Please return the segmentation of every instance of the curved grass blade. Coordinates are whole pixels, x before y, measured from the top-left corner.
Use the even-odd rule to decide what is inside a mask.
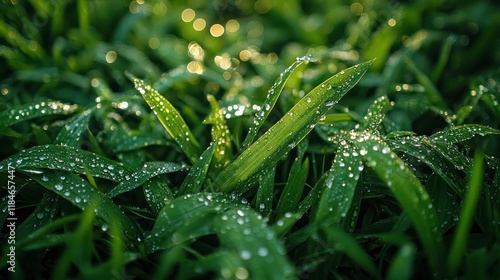
[[[68,124],[66,124],[63,128],[58,134],[53,144],[58,144],[62,145],[75,147],[79,147],[83,133],[86,131],[88,123],[94,111],[93,109],[88,109],[70,119]]]
[[[360,153],[358,149],[349,145],[347,143],[341,146],[336,155],[331,169],[325,173],[325,179],[324,188],[316,214],[316,224],[328,227],[337,225],[347,214],[353,201],[356,187],[360,174],[364,167],[360,157]]]
[[[276,237],[272,229],[270,229],[259,215],[247,207],[238,207],[229,210],[216,218],[213,223],[214,229],[221,241],[224,258],[233,258],[237,266],[245,270],[250,279],[288,279],[294,277],[294,271],[293,267],[285,255],[285,251]],[[228,269],[234,277],[236,266],[228,266],[227,261],[222,263],[221,270]],[[228,251],[228,255],[224,254],[224,251]]]
[[[374,101],[367,111],[366,115],[364,117],[364,122],[361,130],[366,130],[373,133],[376,132],[378,127],[382,122],[387,112],[391,108],[391,104],[389,101],[388,96],[382,95]]]
[[[30,177],[49,190],[57,194],[82,210],[84,210],[90,207],[96,207],[92,210],[99,218],[94,221],[104,229],[108,228],[110,224],[119,226],[126,244],[129,249],[135,249],[141,234],[135,225],[112,200],[100,193],[91,185],[86,181],[75,174],[63,172],[46,172],[42,174],[29,174]]]
[[[29,217],[25,219],[23,223],[18,226],[16,230],[16,239],[20,241],[29,235],[34,231],[52,222],[58,207],[58,196],[52,192],[46,191],[37,206]]]
[[[67,104],[57,101],[40,101],[42,102],[37,102],[20,105],[4,111],[0,112],[0,121],[3,126],[9,126],[17,123],[36,118],[44,116],[53,115],[67,115],[73,113],[78,107],[77,105],[73,105]]]
[[[387,272],[386,279],[391,280],[407,280],[412,279],[413,265],[415,253],[415,246],[410,243],[404,243],[401,247],[394,258],[393,257],[392,262]]]
[[[481,149],[475,152],[473,168],[469,184],[469,188],[462,209],[460,217],[447,261],[448,277],[455,278],[463,257],[469,235],[470,229],[472,225],[476,211],[476,207],[480,198],[483,185],[483,169],[484,153]]]
[[[139,91],[154,113],[170,135],[177,143],[192,163],[196,162],[200,154],[201,154],[199,144],[182,117],[175,107],[165,98],[150,86],[143,81],[127,73],[127,75],[134,83],[135,88]]]
[[[148,180],[158,175],[163,174],[186,170],[187,166],[183,164],[170,163],[160,162],[149,162],[140,170],[136,172],[131,175],[129,180],[123,181],[110,191],[105,195],[111,198],[134,189],[140,186]]]
[[[189,80],[193,78],[202,77],[208,81],[212,81],[224,88],[228,88],[232,85],[228,81],[221,77],[221,75],[215,72],[210,69],[205,69],[202,74],[192,73],[188,71],[186,65],[182,65],[173,69],[166,74],[161,77],[158,81],[154,83],[153,88],[160,92],[163,92],[171,88],[175,83]]]
[[[184,180],[176,195],[176,196],[180,196],[186,194],[190,194],[199,192],[201,190],[207,176],[211,161],[213,157],[214,151],[214,144],[211,144],[207,149],[194,164],[191,168],[188,174]]]
[[[207,98],[209,102],[211,107],[212,115],[210,119],[203,123],[208,123],[212,124],[212,128],[211,132],[214,143],[214,150],[213,163],[215,170],[216,175],[219,170],[229,163],[232,157],[231,134],[223,116],[220,111],[220,109],[214,96],[208,94]]]
[[[146,250],[151,253],[161,249],[166,249],[183,242],[201,236],[206,235],[213,232],[212,226],[212,222],[214,218],[228,209],[244,204],[240,198],[220,193],[199,193],[194,195],[188,194],[169,201],[161,211],[157,218],[150,235],[145,239]]]
[[[119,163],[104,157],[92,153],[67,146],[43,145],[24,150],[0,162],[0,172],[5,172],[8,165],[20,170],[26,170],[44,168],[49,169],[69,171],[81,174],[85,174],[85,165],[94,176],[115,181],[122,181],[130,179],[131,172],[129,168]]]
[[[273,209],[274,185],[274,180],[276,171],[276,167],[272,167],[269,171],[259,176],[259,189],[258,187],[255,203],[256,209],[260,212],[262,216],[268,218],[271,214]]]
[[[331,227],[323,228],[328,237],[335,245],[335,249],[344,253],[356,263],[360,267],[370,274],[374,279],[382,279],[380,274],[372,259],[363,249],[357,242],[355,239],[348,234],[338,229]]]
[[[159,178],[153,178],[146,181],[143,185],[143,190],[145,198],[148,204],[155,214],[158,214],[168,201],[174,198],[174,194],[167,183]]]
[[[311,56],[303,56],[305,57],[298,58],[293,64],[283,71],[270,89],[269,88],[268,94],[264,103],[263,108],[256,113],[255,118],[251,125],[247,136],[244,141],[242,145],[244,149],[248,147],[254,140],[258,132],[265,120],[269,115],[271,111],[275,105],[289,77],[293,74],[294,70],[298,68],[302,63],[311,61]]]
[[[467,125],[458,126],[448,129],[440,131],[430,136],[431,140],[437,141],[449,144],[452,144],[465,141],[470,139],[478,135],[483,136],[494,134],[499,135],[500,131],[489,127],[475,124],[465,124]]]
[[[436,212],[425,189],[420,182],[397,155],[390,150],[389,146],[378,137],[368,132],[358,133],[353,144],[359,149],[360,153],[364,158],[368,166],[372,168],[378,176],[391,190],[394,195],[408,215],[414,225],[422,243],[428,259],[429,264],[436,274],[438,278],[443,275],[443,268],[442,264],[444,249],[442,242],[442,238]]]
[[[289,212],[294,212],[298,204],[303,192],[309,170],[309,162],[307,157],[301,165],[300,160],[298,157],[292,166],[290,173],[289,178],[285,187],[279,199],[276,209],[276,217],[280,218]]]
[[[342,71],[325,81],[310,92],[303,98],[279,121],[254,143],[249,147],[237,158],[225,168],[215,180],[213,184],[222,192],[236,191],[241,193],[248,189],[251,185],[251,181],[255,179],[257,171],[274,166],[284,154],[290,150],[312,130],[314,126],[327,111],[336,103],[359,81],[373,61],[373,60],[352,67]]]

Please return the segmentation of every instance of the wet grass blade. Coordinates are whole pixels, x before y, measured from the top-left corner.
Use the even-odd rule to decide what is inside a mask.
[[[276,209],[276,217],[280,218],[289,212],[294,212],[302,196],[303,190],[306,182],[309,169],[309,162],[307,158],[301,163],[298,157],[292,166],[288,181],[279,199]]]
[[[162,209],[157,218],[150,235],[145,239],[146,250],[151,253],[161,249],[166,249],[179,244],[185,241],[199,237],[213,232],[212,226],[212,222],[214,218],[228,209],[243,205],[242,200],[235,196],[219,193],[199,193],[193,195],[189,194],[179,197],[168,202],[166,206]]]
[[[231,134],[223,116],[220,111],[220,109],[214,96],[208,94],[207,98],[210,104],[212,114],[211,118],[204,122],[212,124],[211,135],[212,133],[212,141],[214,141],[214,150],[213,161],[212,163],[215,169],[214,171],[216,175],[225,165],[231,161],[232,155]]]
[[[448,257],[447,262],[448,276],[451,278],[455,278],[460,265],[468,242],[467,241],[470,234],[470,229],[472,225],[476,211],[476,207],[480,198],[483,187],[483,171],[484,151],[478,150],[475,154],[473,168],[470,179],[468,191],[462,208],[460,217]]]
[[[271,214],[273,209],[274,187],[274,180],[276,171],[276,167],[273,167],[272,169],[259,176],[259,187],[257,191],[256,199],[255,203],[256,207],[255,208],[260,212],[263,217],[269,217]]]
[[[49,169],[69,171],[81,174],[85,174],[85,165],[93,176],[116,181],[122,181],[130,179],[131,171],[128,167],[107,158],[92,153],[67,146],[44,145],[34,147],[20,152],[0,162],[0,172],[4,172],[11,166],[20,170],[43,169]]]
[[[391,108],[391,104],[387,96],[383,95],[374,101],[367,111],[367,112],[364,118],[364,122],[361,130],[366,130],[370,132],[374,133],[382,122],[387,112]]]
[[[207,176],[209,169],[214,153],[214,144],[211,144],[200,157],[198,161],[194,163],[179,189],[176,196],[180,196],[186,194],[191,194],[199,192],[201,190]]]
[[[305,56],[297,59],[292,65],[282,72],[269,91],[265,101],[262,108],[256,113],[255,118],[251,125],[247,136],[242,144],[243,148],[247,148],[254,140],[259,130],[264,122],[271,112],[275,105],[287,81],[296,69],[305,62],[307,63],[311,60],[310,56]]]
[[[317,224],[326,227],[335,226],[339,224],[342,219],[346,216],[351,206],[360,174],[364,167],[357,149],[347,144],[341,146],[336,155],[332,167],[325,175],[324,188],[319,204],[315,219]]]
[[[196,162],[200,154],[201,154],[199,144],[182,117],[175,107],[165,98],[150,86],[143,81],[130,74],[126,74],[134,83],[135,87],[141,94],[159,120],[174,140],[181,148],[192,163]]]
[[[58,144],[62,145],[75,147],[79,147],[82,139],[83,133],[87,130],[87,126],[90,118],[95,110],[89,109],[75,116],[69,120],[68,124],[65,125],[58,134],[53,144]]]
[[[457,143],[469,140],[478,135],[483,136],[494,134],[499,135],[500,131],[489,127],[475,124],[465,124],[467,125],[458,126],[438,132],[429,137],[430,139],[441,142],[449,144]]]
[[[148,204],[155,214],[158,214],[165,205],[167,201],[168,201],[174,198],[174,195],[168,184],[165,181],[158,178],[153,178],[143,183],[143,188],[144,196]]]
[[[159,162],[149,162],[140,170],[136,172],[131,175],[129,180],[123,181],[105,195],[111,198],[134,189],[140,186],[148,180],[158,175],[170,173],[184,170],[188,169],[186,165],[182,164]]]
[[[243,192],[251,186],[248,182],[255,178],[257,171],[274,166],[284,154],[290,150],[312,130],[321,117],[351,89],[362,77],[373,61],[369,61],[344,70],[325,81],[310,92],[304,97],[279,121],[254,143],[244,151],[240,156],[227,166],[215,180],[214,184],[220,191],[227,192],[232,191]]]
[[[222,244],[221,249],[223,253],[226,249],[229,253],[228,257],[237,258],[233,261],[238,264],[240,271],[243,269],[250,279],[286,279],[293,278],[294,272],[294,268],[286,257],[284,249],[276,237],[272,229],[268,227],[261,217],[251,209],[244,207],[238,207],[229,210],[216,218],[213,223],[215,232],[216,232]],[[227,269],[232,273],[230,277],[234,277],[238,268],[229,266]],[[227,263],[227,261],[222,263],[222,271]]]
[[[57,101],[40,101],[42,102],[37,102],[20,105],[4,111],[0,112],[0,121],[2,124],[2,126],[9,126],[21,122],[40,117],[44,116],[55,115],[67,115],[73,113],[78,107],[77,105],[73,105],[67,104]]]
[[[35,209],[29,217],[21,224],[16,228],[16,239],[22,240],[29,235],[34,231],[52,222],[58,207],[58,196],[52,192],[46,191]]]
[[[49,190],[57,194],[82,210],[86,210],[90,207],[94,207],[92,211],[99,218],[94,221],[106,231],[110,224],[119,225],[126,245],[130,249],[136,248],[138,240],[141,235],[135,225],[111,199],[107,198],[86,181],[73,173],[61,172],[55,172],[51,171],[40,174],[30,174],[30,177]]]
[[[444,249],[436,212],[432,204],[428,194],[420,182],[397,155],[391,151],[389,147],[378,137],[372,134],[366,133],[359,133],[353,143],[357,146],[367,165],[371,167],[382,181],[387,185],[410,218],[414,225],[422,243],[428,259],[429,264],[439,279],[443,275],[442,264]]]

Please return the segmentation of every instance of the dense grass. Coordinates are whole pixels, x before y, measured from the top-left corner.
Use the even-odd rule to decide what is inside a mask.
[[[14,279],[46,278],[65,279],[190,279],[194,278],[263,279],[422,279],[435,278],[500,279],[500,105],[500,41],[497,35],[500,25],[500,6],[494,1],[358,1],[218,1],[208,4],[201,1],[152,1],[36,0],[32,1],[3,1],[0,5],[0,162],[2,241],[1,270]],[[8,253],[15,250],[15,273],[9,272]],[[12,218],[16,217],[15,239],[9,239]]]

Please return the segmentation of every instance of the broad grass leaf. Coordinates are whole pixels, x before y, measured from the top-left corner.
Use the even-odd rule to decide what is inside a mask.
[[[255,118],[251,125],[247,136],[243,143],[243,148],[247,148],[254,140],[259,130],[264,122],[271,112],[275,105],[287,81],[296,69],[305,62],[307,63],[312,60],[310,56],[305,56],[297,59],[293,64],[283,71],[270,89],[269,88],[268,94],[260,110],[256,113]]]
[[[439,276],[443,274],[443,270],[442,264],[444,249],[436,211],[433,207],[430,197],[420,182],[404,163],[379,137],[367,132],[363,132],[358,134],[353,144],[358,148],[366,163],[390,189],[413,223],[422,243],[430,265],[435,273]]]
[[[16,229],[16,238],[19,242],[24,239],[34,231],[42,227],[51,222],[52,222],[58,208],[58,200],[59,196],[52,192],[46,191],[39,202],[34,210]]]
[[[136,172],[131,175],[129,180],[122,181],[114,188],[107,193],[105,195],[111,198],[134,189],[140,186],[148,180],[158,175],[186,170],[187,166],[183,164],[179,164],[167,162],[150,162],[146,163],[142,169]]]
[[[251,187],[250,181],[257,179],[254,177],[258,171],[274,166],[281,158],[282,156],[290,150],[310,132],[325,113],[347,93],[362,77],[372,62],[373,61],[369,61],[344,70],[325,81],[310,92],[305,96],[279,121],[224,169],[214,182],[214,186],[223,192],[235,191],[239,192],[243,192]]]
[[[89,206],[96,207],[92,210],[98,218],[94,221],[105,230],[112,224],[120,227],[121,235],[124,239],[127,248],[131,249],[135,249],[141,236],[140,232],[133,223],[112,200],[106,197],[86,181],[75,174],[66,172],[61,172],[49,171],[42,174],[30,174],[30,177],[49,190],[57,194],[82,210],[86,210]]]
[[[264,173],[259,176],[259,185],[256,196],[255,204],[255,208],[260,212],[262,216],[268,218],[271,214],[273,210],[274,189],[275,183],[274,185],[274,180],[276,171],[276,167],[272,167],[271,169]]]
[[[186,194],[170,201],[166,205],[160,212],[152,229],[150,235],[145,239],[146,250],[150,253],[163,249],[167,249],[173,246],[201,236],[213,233],[212,224],[213,219],[228,209],[245,204],[240,197],[219,193],[199,193],[197,194]]]
[[[175,107],[164,97],[143,81],[129,74],[128,73],[129,78],[134,82],[135,88],[139,91],[154,113],[170,135],[183,151],[192,163],[195,163],[201,153],[198,142],[190,130],[182,117]]]
[[[93,176],[115,181],[122,181],[130,179],[131,171],[128,167],[107,158],[92,153],[67,146],[47,145],[43,145],[24,150],[0,162],[0,172],[4,172],[11,166],[20,170],[43,169],[63,170],[81,174],[85,174],[84,166],[86,166]]]
[[[0,121],[2,124],[2,126],[9,126],[21,122],[29,120],[40,117],[52,115],[67,115],[72,113],[79,108],[77,105],[73,105],[67,104],[57,101],[40,101],[21,105],[8,109],[4,111],[0,112]]]
[[[406,243],[401,246],[397,253],[392,260],[385,279],[392,280],[401,280],[412,279],[415,254],[415,246],[410,243]]]
[[[90,119],[94,112],[94,109],[88,109],[77,115],[71,118],[65,126],[61,130],[58,134],[53,144],[58,144],[62,145],[75,147],[79,148],[82,138],[83,134],[87,129],[88,124]]]
[[[143,190],[144,196],[148,204],[155,214],[158,214],[168,201],[174,198],[173,192],[168,184],[163,180],[157,177],[147,180],[143,185]]]
[[[235,262],[242,268],[246,270],[250,279],[286,279],[293,278],[294,274],[294,268],[286,257],[284,249],[276,237],[273,230],[267,226],[261,217],[255,212],[249,208],[245,207],[238,207],[229,210],[215,218],[213,223],[214,229],[220,240],[221,244],[221,253],[229,257],[236,258]],[[227,268],[234,277],[236,271],[236,267],[230,266]],[[221,271],[227,263],[224,262]]]
[[[190,194],[197,193],[201,190],[204,183],[207,177],[209,169],[214,153],[214,144],[211,144],[203,153],[200,157],[198,161],[196,161],[190,169],[187,175],[179,189],[176,196],[180,196],[186,194]]]

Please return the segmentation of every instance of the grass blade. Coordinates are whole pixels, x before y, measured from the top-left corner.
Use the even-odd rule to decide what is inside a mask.
[[[231,159],[232,155],[231,134],[223,116],[220,111],[220,109],[214,96],[208,94],[207,98],[209,102],[211,107],[212,115],[210,119],[204,122],[212,124],[212,128],[211,132],[214,143],[214,148],[213,165],[215,169],[215,173],[217,174],[219,170],[229,163]]]
[[[387,96],[383,95],[374,101],[368,110],[364,118],[364,122],[361,130],[366,130],[373,133],[373,132],[377,131],[378,126],[381,124],[387,112],[391,108],[391,104]]]
[[[272,229],[267,226],[260,216],[250,209],[245,207],[237,207],[229,210],[223,214],[218,216],[214,221],[214,229],[218,236],[222,244],[223,253],[226,249],[233,257],[240,268],[245,270],[245,274],[251,279],[288,279],[293,277],[294,271],[293,267],[285,256],[285,251],[277,239]],[[229,267],[229,271],[235,276],[235,267]],[[223,270],[226,263],[225,261],[221,270]]]
[[[263,217],[269,217],[271,214],[273,209],[274,185],[274,181],[276,170],[275,166],[272,169],[265,173],[259,176],[259,187],[257,191],[256,199],[255,203],[256,207]]]
[[[407,280],[411,279],[412,274],[413,270],[413,264],[415,253],[415,247],[412,243],[407,243],[402,245],[395,257],[393,259],[386,276],[387,280]]]
[[[334,160],[332,167],[325,175],[324,189],[320,199],[318,209],[315,218],[317,224],[328,227],[337,225],[347,214],[351,206],[355,192],[356,187],[360,174],[364,167],[359,157],[359,152],[347,144],[340,147]]]
[[[165,205],[167,201],[168,201],[174,198],[173,193],[168,184],[164,181],[158,178],[153,178],[143,183],[143,188],[144,196],[148,204],[155,214],[158,214]]]
[[[211,144],[207,149],[200,157],[198,161],[194,163],[179,189],[176,196],[180,196],[186,194],[190,194],[199,192],[201,190],[207,176],[209,169],[214,153],[214,144]]]
[[[268,168],[276,164],[283,155],[291,149],[306,136],[323,115],[349,91],[362,77],[373,61],[369,61],[344,70],[330,78],[314,89],[303,98],[279,121],[254,143],[243,152],[240,156],[227,166],[215,180],[214,184],[220,191],[225,192],[234,191],[243,192],[251,186],[248,182],[255,178],[255,174],[262,169]]]
[[[449,144],[459,143],[464,141],[469,140],[478,135],[483,136],[494,134],[495,135],[499,135],[500,131],[489,127],[475,124],[465,124],[467,125],[458,126],[448,129],[440,131],[430,136],[430,139],[441,142]]]
[[[213,232],[211,224],[214,218],[228,209],[242,205],[242,201],[237,197],[219,193],[199,193],[194,195],[188,194],[169,201],[161,211],[157,218],[150,235],[146,238],[146,250],[151,253],[161,249],[166,249],[183,242]]]
[[[90,206],[95,207],[91,210],[99,219],[94,220],[97,224],[107,229],[110,224],[119,225],[123,237],[128,248],[132,249],[136,248],[137,242],[141,235],[135,225],[112,200],[100,193],[86,181],[75,174],[63,172],[46,172],[42,174],[30,174],[30,177],[49,190],[56,193],[61,197],[67,200],[82,210],[87,210]]]
[[[53,115],[67,115],[73,113],[78,107],[77,105],[73,105],[67,104],[57,101],[40,101],[42,102],[37,102],[20,105],[10,109],[0,112],[0,121],[2,124],[2,126],[9,126],[21,122],[40,117],[44,116]]]
[[[81,142],[83,133],[87,130],[87,126],[90,118],[95,110],[89,109],[73,117],[63,128],[58,134],[54,142],[56,144],[75,147],[79,147]]]
[[[201,154],[199,144],[182,117],[175,107],[165,98],[150,86],[143,81],[130,74],[126,74],[134,83],[135,87],[141,94],[159,120],[171,136],[181,148],[192,163],[196,162],[200,154]]]
[[[247,148],[254,140],[258,132],[265,120],[269,115],[276,103],[287,81],[293,73],[302,63],[311,61],[310,56],[305,56],[297,59],[294,63],[285,70],[280,75],[268,92],[268,94],[262,108],[256,113],[255,118],[251,125],[247,136],[242,144],[243,148]]]
[[[0,162],[0,172],[4,172],[11,166],[20,170],[26,170],[43,168],[68,171],[81,174],[85,174],[85,165],[88,169],[94,176],[115,181],[122,181],[130,179],[131,172],[129,168],[119,163],[98,155],[71,147],[67,146],[45,145],[34,147],[20,152]]]
[[[455,278],[463,257],[464,252],[467,245],[467,241],[473,221],[479,199],[481,195],[483,178],[483,168],[484,152],[480,150],[475,152],[474,163],[469,184],[469,188],[464,203],[453,241],[447,261],[448,276],[451,278]]]
[[[410,218],[414,225],[422,243],[430,265],[436,274],[438,278],[443,275],[442,266],[442,260],[444,249],[436,212],[431,202],[428,194],[420,182],[397,155],[391,151],[389,147],[378,137],[369,133],[358,133],[357,140],[353,142],[359,149],[361,155],[363,155],[367,165],[371,167],[382,181],[388,186]]]
[[[292,166],[288,181],[279,199],[278,204],[276,208],[276,217],[280,218],[289,212],[295,212],[296,207],[298,204],[303,192],[309,170],[309,162],[307,158],[301,164],[298,157]]]
[[[140,170],[136,172],[131,175],[129,180],[123,181],[105,195],[111,198],[134,189],[140,186],[148,180],[158,175],[180,171],[187,169],[186,165],[180,164],[160,162],[149,162]]]

